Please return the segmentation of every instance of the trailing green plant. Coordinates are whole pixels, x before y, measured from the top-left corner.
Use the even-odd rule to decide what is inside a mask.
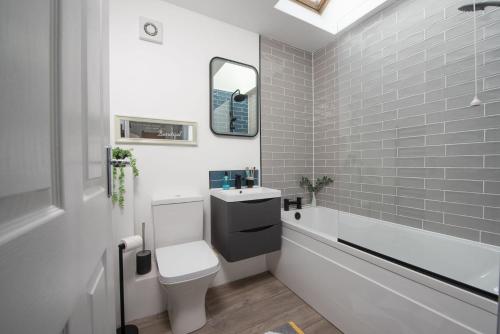
[[[300,181],[300,186],[310,192],[315,194],[325,187],[334,182],[334,178],[328,177],[329,176],[318,177],[316,180],[314,186],[312,183],[307,177],[303,176]]]
[[[126,165],[126,159],[130,164],[134,177],[136,177],[139,175],[139,171],[137,167],[136,160],[131,153],[132,149],[123,149],[119,147],[115,147],[112,151],[113,167],[112,166],[113,185],[112,200],[113,204],[117,203],[122,209],[124,206],[124,195],[126,191],[125,188],[125,175],[124,168]],[[117,185],[117,180],[118,182],[118,188]]]

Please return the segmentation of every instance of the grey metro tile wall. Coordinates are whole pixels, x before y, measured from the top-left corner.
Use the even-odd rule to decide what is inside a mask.
[[[312,177],[313,169],[313,101],[312,74],[312,54],[273,39],[261,37],[261,117],[262,173],[262,185],[282,190],[284,198],[304,197],[304,203],[309,199],[299,185],[300,176]]]
[[[453,0],[412,0],[398,1],[339,35],[335,41],[313,53],[314,128],[314,176],[336,175],[335,184],[321,193],[318,199],[321,205],[353,213],[485,243],[500,245],[500,9],[490,8],[478,15],[478,56],[479,96],[484,103],[481,107],[469,107],[474,88],[474,68],[472,16],[458,11],[457,7],[471,1]]]

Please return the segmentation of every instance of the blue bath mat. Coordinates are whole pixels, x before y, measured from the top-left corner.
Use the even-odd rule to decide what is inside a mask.
[[[286,324],[270,331],[266,332],[265,334],[304,334],[304,332],[293,322],[291,321]]]

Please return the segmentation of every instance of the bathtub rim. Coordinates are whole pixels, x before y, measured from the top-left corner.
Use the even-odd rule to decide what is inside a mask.
[[[358,249],[339,242],[328,235],[324,233],[312,231],[302,226],[287,221],[281,217],[283,227],[305,235],[317,241],[337,249],[389,271],[452,297],[482,309],[493,314],[497,314],[499,303],[487,298],[432,277],[405,267]],[[412,229],[428,233],[439,234],[439,233],[419,229],[404,225],[397,227]],[[464,242],[478,244],[477,242],[472,241],[451,236],[442,235],[442,237],[457,239]],[[480,247],[496,250],[495,246],[484,244],[479,244]],[[318,206],[319,208],[340,212],[340,211],[326,207]],[[301,209],[313,209],[316,207],[305,206]],[[343,214],[354,215],[350,213],[342,212]],[[367,217],[365,218],[373,221],[373,218]],[[299,210],[289,210],[292,211],[301,211]],[[390,224],[399,225],[394,223]]]

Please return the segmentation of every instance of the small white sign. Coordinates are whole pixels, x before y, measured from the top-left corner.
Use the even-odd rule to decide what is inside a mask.
[[[162,44],[163,40],[163,26],[161,22],[150,19],[143,17],[139,17],[139,36],[141,40],[149,41],[155,43]]]

